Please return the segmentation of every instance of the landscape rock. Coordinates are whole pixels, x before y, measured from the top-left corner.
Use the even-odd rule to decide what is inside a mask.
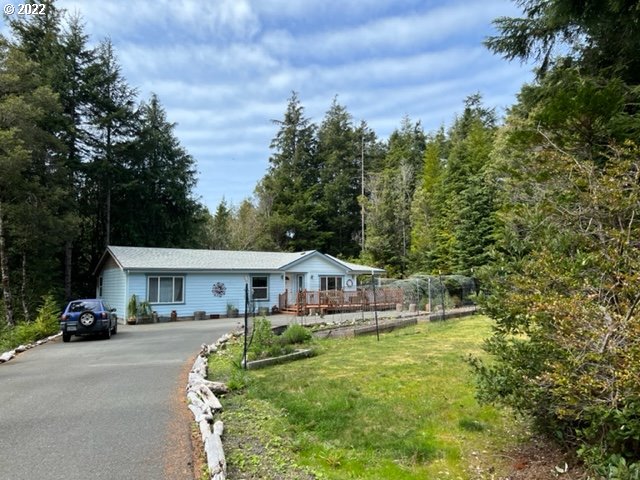
[[[4,363],[14,358],[16,353],[16,351],[14,350],[3,353],[4,354],[0,355],[0,363]]]

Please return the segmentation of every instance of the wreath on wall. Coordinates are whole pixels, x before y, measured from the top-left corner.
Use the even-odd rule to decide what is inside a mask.
[[[212,288],[212,292],[215,297],[222,297],[224,296],[226,292],[226,288],[225,284],[221,282],[218,282],[214,284]]]
[[[352,279],[348,279],[346,282],[347,287],[352,287],[353,285],[353,281]]]

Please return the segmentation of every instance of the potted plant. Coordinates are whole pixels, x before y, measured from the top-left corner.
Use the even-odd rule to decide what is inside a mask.
[[[132,325],[137,323],[137,319],[138,315],[139,307],[137,298],[135,294],[131,295],[131,296],[127,305],[127,319],[126,317],[127,324]]]
[[[153,312],[150,303],[147,301],[139,301],[136,295],[134,293],[130,298],[127,307],[127,324],[131,325],[141,323],[151,323],[151,319]]]
[[[143,301],[138,304],[138,313],[139,323],[145,324],[146,323],[153,323],[151,322],[153,312],[150,303],[147,301]]]
[[[234,305],[228,302],[227,307],[227,317],[230,318],[234,318],[238,317],[239,312],[238,308]]]

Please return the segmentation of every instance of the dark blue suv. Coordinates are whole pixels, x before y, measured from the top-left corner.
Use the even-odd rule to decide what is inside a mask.
[[[116,309],[111,309],[102,299],[78,299],[70,302],[61,316],[60,320],[63,342],[69,342],[72,335],[94,335],[99,334],[108,339],[117,332],[117,317],[115,313]]]

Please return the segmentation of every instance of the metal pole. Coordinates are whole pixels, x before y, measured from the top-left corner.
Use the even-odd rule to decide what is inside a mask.
[[[248,324],[248,313],[249,293],[248,295],[249,288],[248,283],[245,283],[245,298],[244,321],[244,341],[243,356],[243,360],[242,364],[245,370],[247,369],[247,346]]]
[[[364,323],[365,317],[365,289],[364,285],[361,284],[359,292],[360,301],[361,315],[362,323]]]
[[[432,310],[432,306],[431,287],[431,277],[428,277],[428,294],[429,310],[429,314],[431,314]]]
[[[377,311],[376,293],[375,282],[375,275],[373,269],[372,272],[372,281],[373,295],[374,309],[374,313],[376,328],[376,332],[378,342],[380,340],[379,335],[379,329]]]
[[[365,245],[365,224],[364,201],[364,145],[364,129],[361,138],[361,201],[361,255],[364,251]]]
[[[439,277],[441,288],[441,298],[442,316],[441,318],[444,322],[446,313],[445,310],[444,291],[444,286],[442,280],[442,275],[440,272]]]

